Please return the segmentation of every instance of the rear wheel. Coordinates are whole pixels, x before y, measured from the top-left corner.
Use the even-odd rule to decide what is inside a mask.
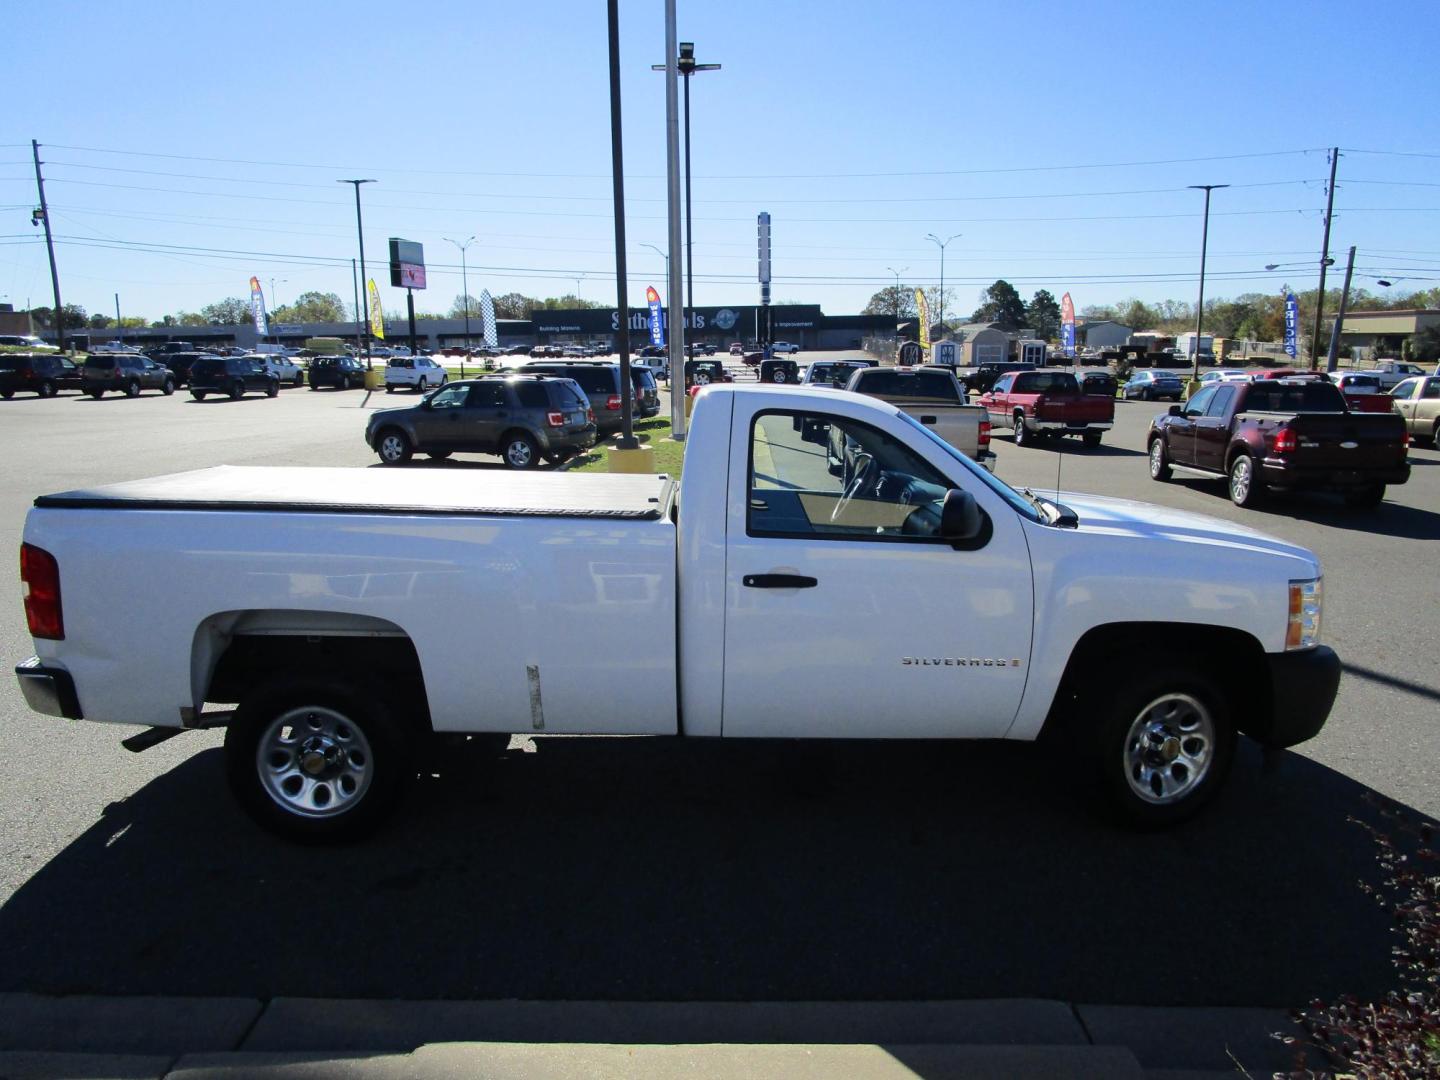
[[[243,380],[234,380],[229,389],[229,396],[231,400],[237,400],[241,398],[245,391]]]
[[[378,689],[348,680],[284,679],[261,685],[241,703],[225,737],[225,766],[229,785],[240,806],[263,828],[300,843],[321,843],[361,837],[379,825],[394,806],[411,772],[411,748]]]
[[[100,400],[103,396],[105,392],[103,389],[95,389],[86,392],[95,400]]]
[[[166,396],[174,395],[175,387],[173,380],[167,379],[162,385],[162,393]]]
[[[1229,472],[1229,493],[1231,500],[1236,506],[1244,508],[1254,508],[1263,500],[1264,492],[1263,482],[1258,476],[1254,460],[1248,454],[1240,453],[1232,461]]]
[[[125,395],[132,398],[136,397],[140,394],[141,388],[138,381],[132,380],[126,384],[124,391]]]
[[[412,444],[403,431],[391,428],[381,433],[376,444],[376,450],[382,462],[387,465],[399,465],[408,462],[413,454]]]
[[[207,391],[192,388],[191,393],[192,398],[197,401],[204,401],[207,395]]]
[[[521,470],[532,468],[536,465],[539,459],[538,449],[534,441],[525,432],[509,432],[501,441],[501,456],[508,467]]]
[[[1096,448],[1101,445],[1102,437],[1100,433],[1096,432],[1087,432],[1082,435],[1083,444],[1088,448]]]
[[[1440,448],[1440,419],[1437,419],[1432,429],[1430,436],[1430,440],[1432,447]]]
[[[38,390],[38,395],[43,398],[53,397],[57,393],[56,388],[53,382],[47,380],[40,383]]]
[[[1014,442],[1016,446],[1024,446],[1032,444],[1035,440],[1034,434],[1027,429],[1023,413],[1016,412],[1013,417]]]
[[[1156,437],[1151,440],[1148,451],[1150,476],[1154,480],[1163,482],[1171,479],[1172,471],[1165,449],[1163,437]]]
[[[304,378],[303,374],[297,374],[293,381],[293,386],[298,388],[304,385]]]
[[[13,391],[7,391],[0,391],[0,399],[7,400],[11,400],[13,397]]]

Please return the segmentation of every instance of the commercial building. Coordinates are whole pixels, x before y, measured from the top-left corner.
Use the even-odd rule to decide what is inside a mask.
[[[954,326],[949,337],[960,345],[959,363],[968,366],[1006,361],[1010,357],[1012,339],[1030,335],[1030,331],[1024,330],[1012,334],[1000,329],[994,323],[967,323]]]
[[[1361,349],[1363,355],[1400,357],[1406,341],[1424,329],[1440,326],[1440,309],[1405,309],[1381,311],[1347,311],[1341,330],[1341,345],[1343,350]]]
[[[1114,349],[1129,342],[1133,329],[1115,321],[1099,319],[1093,320],[1078,318],[1076,328],[1077,345],[1087,348],[1098,349]]]

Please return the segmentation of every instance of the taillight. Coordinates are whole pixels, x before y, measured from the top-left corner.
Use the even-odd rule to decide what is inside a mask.
[[[1283,454],[1294,452],[1298,446],[1298,437],[1293,430],[1286,428],[1276,432],[1271,441],[1271,447],[1274,453]]]
[[[547,425],[553,427],[560,427],[564,426],[564,413],[557,411],[551,411],[547,413]]]
[[[982,419],[979,423],[979,428],[978,447],[982,450],[986,449],[990,445],[991,439],[991,431],[992,425],[988,419]]]
[[[58,563],[49,552],[24,542],[21,548],[21,573],[23,602],[30,634],[36,638],[63,640],[64,635]]]
[[[606,409],[610,411],[619,411],[622,407],[622,399],[620,395],[610,395],[607,400]]]
[[[595,415],[593,409],[587,408],[586,413],[586,418],[589,423],[595,423]]]

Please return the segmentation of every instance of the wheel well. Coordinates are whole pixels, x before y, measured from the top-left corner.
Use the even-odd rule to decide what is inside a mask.
[[[1232,628],[1181,623],[1120,623],[1091,628],[1078,641],[1065,668],[1040,737],[1053,737],[1064,730],[1084,687],[1092,681],[1122,679],[1126,665],[1162,661],[1190,663],[1216,680],[1232,707],[1238,730],[1261,738],[1273,720],[1273,698],[1270,671],[1261,643],[1248,632]]]
[[[404,436],[405,432],[400,426],[393,424],[388,424],[378,428],[375,433],[374,440],[374,445],[378,445],[382,437],[387,433],[394,432]],[[408,435],[406,437],[408,442]]]
[[[423,733],[432,730],[422,668],[413,642],[398,626],[376,618],[339,613],[294,611],[226,612],[206,620],[196,632],[192,665],[196,702],[239,703],[251,689],[276,676],[316,675],[368,683],[386,697],[397,719]]]
[[[523,437],[534,446],[538,446],[539,444],[535,437],[523,428],[512,428],[505,431],[501,436],[499,441],[502,448],[512,436],[519,435]]]

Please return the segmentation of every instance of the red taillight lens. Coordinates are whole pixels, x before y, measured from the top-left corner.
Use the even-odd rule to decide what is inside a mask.
[[[991,431],[992,425],[988,420],[982,419],[979,423],[979,428],[978,445],[981,450],[986,449],[990,445],[991,439]]]
[[[29,630],[32,637],[56,640],[64,640],[64,634],[58,564],[49,552],[25,542],[21,548],[21,574],[23,602]]]
[[[1296,450],[1298,446],[1298,439],[1294,431],[1287,429],[1281,429],[1274,434],[1271,443],[1273,452],[1280,454],[1290,453]]]
[[[619,411],[622,407],[622,399],[620,395],[610,395],[607,400],[606,407],[607,411]]]
[[[553,427],[560,427],[564,426],[564,413],[556,411],[547,412],[547,425]]]

